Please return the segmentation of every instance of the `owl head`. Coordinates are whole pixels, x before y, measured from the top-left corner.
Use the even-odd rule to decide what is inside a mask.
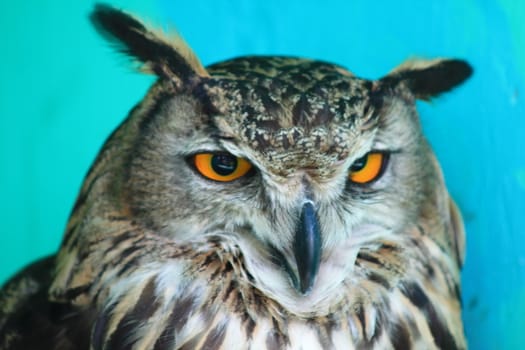
[[[80,197],[97,194],[99,203],[86,209],[86,216],[102,218],[116,212],[149,231],[177,242],[197,244],[214,235],[219,235],[232,247],[242,252],[256,285],[270,294],[293,300],[311,295],[327,295],[326,291],[358,278],[355,261],[359,252],[384,242],[400,242],[422,223],[434,226],[433,239],[453,253],[454,244],[446,233],[451,220],[448,197],[437,162],[422,133],[415,105],[417,99],[427,100],[451,89],[469,77],[472,71],[465,61],[441,59],[408,61],[377,81],[359,78],[340,66],[320,61],[288,57],[260,56],[242,57],[204,67],[180,38],[170,39],[145,27],[141,22],[118,10],[100,4],[91,17],[99,31],[120,50],[135,60],[143,70],[159,77],[144,99],[107,141],[94,166],[87,179]],[[97,227],[97,235],[103,235],[103,228]]]

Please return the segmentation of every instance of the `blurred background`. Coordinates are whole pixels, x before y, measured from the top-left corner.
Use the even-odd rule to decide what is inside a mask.
[[[454,57],[467,59],[474,66],[475,74],[465,85],[433,102],[419,104],[423,126],[442,164],[449,188],[463,212],[467,230],[467,258],[463,273],[463,302],[465,327],[471,349],[516,349],[525,347],[525,237],[521,222],[525,216],[525,2],[517,0],[338,1],[276,0],[183,1],[177,0],[131,1],[109,1],[168,30],[176,28],[206,64],[244,54],[281,54],[317,58],[342,64],[361,77],[379,78],[405,59],[412,57]],[[70,210],[84,175],[104,140],[145,93],[154,78],[133,72],[127,60],[114,52],[94,31],[87,19],[94,1],[40,1],[0,2],[0,26],[3,39],[0,69],[0,221],[0,283],[31,260],[56,251]]]

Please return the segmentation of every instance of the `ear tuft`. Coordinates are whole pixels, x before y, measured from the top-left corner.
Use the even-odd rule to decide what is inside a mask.
[[[460,84],[472,75],[473,69],[466,61],[454,59],[438,59],[434,60],[415,60],[407,61],[398,67],[388,75],[380,80],[384,84],[395,86],[403,83],[413,93],[416,98],[426,100],[448,91]]]
[[[97,4],[90,18],[95,27],[102,36],[115,46],[117,50],[136,59],[143,64],[142,69],[156,74],[161,77],[188,82],[193,77],[209,75],[193,53],[179,36],[171,41],[166,39],[161,35],[147,29],[140,21],[121,11],[104,4]]]

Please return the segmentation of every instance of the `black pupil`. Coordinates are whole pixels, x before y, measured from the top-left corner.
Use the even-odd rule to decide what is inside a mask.
[[[366,155],[358,159],[351,165],[350,169],[352,172],[356,172],[361,170],[366,166],[368,158],[368,154],[366,154]]]
[[[216,173],[220,175],[225,176],[232,174],[236,170],[237,166],[237,158],[231,155],[223,154],[219,154],[213,156],[211,160],[211,165],[213,169]]]

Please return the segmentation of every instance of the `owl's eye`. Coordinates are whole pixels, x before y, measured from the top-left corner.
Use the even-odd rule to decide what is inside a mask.
[[[350,181],[360,184],[364,184],[369,183],[379,178],[382,174],[385,167],[387,155],[383,153],[379,152],[370,152],[355,161],[350,168],[349,173],[349,177]]]
[[[197,171],[203,176],[214,181],[225,182],[229,182],[237,179],[247,174],[252,169],[252,165],[245,159],[237,157],[228,153],[200,153],[192,156],[193,163]]]

